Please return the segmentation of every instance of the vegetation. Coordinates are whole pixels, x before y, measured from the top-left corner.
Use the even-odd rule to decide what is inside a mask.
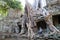
[[[10,8],[22,10],[22,6],[20,1],[19,3],[17,0],[2,0],[7,3],[7,4]]]
[[[0,19],[6,16],[7,16],[8,12],[8,9],[11,8],[15,9],[22,10],[22,7],[21,2],[20,2],[16,0],[0,0]]]

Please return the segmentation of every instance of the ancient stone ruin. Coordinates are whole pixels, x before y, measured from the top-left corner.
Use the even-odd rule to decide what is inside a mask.
[[[47,6],[44,7],[46,9],[47,12],[46,13],[48,13],[48,15],[45,16],[43,16],[43,14],[42,14],[42,9],[41,8],[39,8],[37,10],[33,8],[29,3],[26,4],[27,8],[28,11],[27,10],[28,14],[24,12],[25,14],[23,15],[23,18],[22,15],[21,15],[23,12],[19,11],[19,10],[9,9],[9,13],[7,17],[1,20],[0,20],[0,30],[1,32],[6,32],[6,33],[20,33],[22,28],[24,29],[22,26],[22,25],[24,26],[29,26],[25,30],[27,30],[28,34],[28,36],[31,35],[32,38],[36,34],[34,33],[35,30],[37,32],[36,30],[39,30],[40,25],[43,29],[44,31],[43,34],[44,34],[44,36],[48,36],[48,35],[51,35],[56,33],[60,33],[60,31],[58,30],[59,29],[59,27],[57,28],[55,26],[57,26],[58,24],[60,24],[60,21],[59,21],[60,20],[60,16],[59,16],[60,15],[60,8],[59,8],[60,7],[59,4],[60,4],[60,1],[59,0],[49,0],[49,1],[47,0]],[[28,17],[28,18],[26,18],[27,19],[27,23],[25,24],[26,20],[25,20],[25,17]],[[36,24],[37,26],[35,28],[31,26],[34,26]],[[46,28],[46,31],[49,30],[48,32],[44,33]],[[53,31],[53,32],[50,33],[50,30]],[[23,22],[23,24],[22,24],[22,21],[24,21],[25,20],[25,22]],[[34,24],[34,25],[31,24]],[[55,17],[57,17],[55,18]],[[30,18],[28,19],[28,18]],[[31,20],[33,20],[31,21]],[[41,20],[43,20],[41,21]],[[36,23],[34,24],[34,23]],[[44,24],[42,25],[42,24]],[[55,24],[53,25],[53,24]],[[47,28],[47,27],[49,27]],[[33,30],[33,29],[35,29]],[[32,32],[30,33],[30,32]],[[24,25],[23,24],[24,24]],[[45,28],[44,27],[45,27]],[[49,30],[50,29],[50,30]],[[47,33],[47,34],[46,34]]]

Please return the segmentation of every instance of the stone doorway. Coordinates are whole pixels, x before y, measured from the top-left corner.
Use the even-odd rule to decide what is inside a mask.
[[[60,15],[54,15],[53,17],[52,15],[53,23],[56,27],[57,26],[60,25]]]

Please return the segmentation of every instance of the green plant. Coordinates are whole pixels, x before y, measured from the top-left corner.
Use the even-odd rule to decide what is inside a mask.
[[[20,10],[21,12],[22,8],[21,2],[20,2],[16,0],[0,0],[0,19],[7,16],[8,12],[8,9],[11,8],[18,10]]]

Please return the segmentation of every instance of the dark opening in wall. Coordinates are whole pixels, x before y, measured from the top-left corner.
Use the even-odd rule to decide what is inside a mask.
[[[60,23],[60,15],[54,15],[55,16],[52,16],[54,26],[55,25],[59,25]]]
[[[17,24],[19,28],[19,34],[21,31],[21,26],[20,22],[17,22]]]
[[[21,32],[22,26],[19,21],[18,23],[17,21],[17,24],[19,28],[19,34]],[[25,29],[23,30],[27,31],[27,29],[28,29],[26,24],[24,25],[25,27],[24,26]]]
[[[38,30],[41,26],[42,29],[46,29],[47,28],[47,24],[46,24],[45,20],[44,20],[37,22]]]

